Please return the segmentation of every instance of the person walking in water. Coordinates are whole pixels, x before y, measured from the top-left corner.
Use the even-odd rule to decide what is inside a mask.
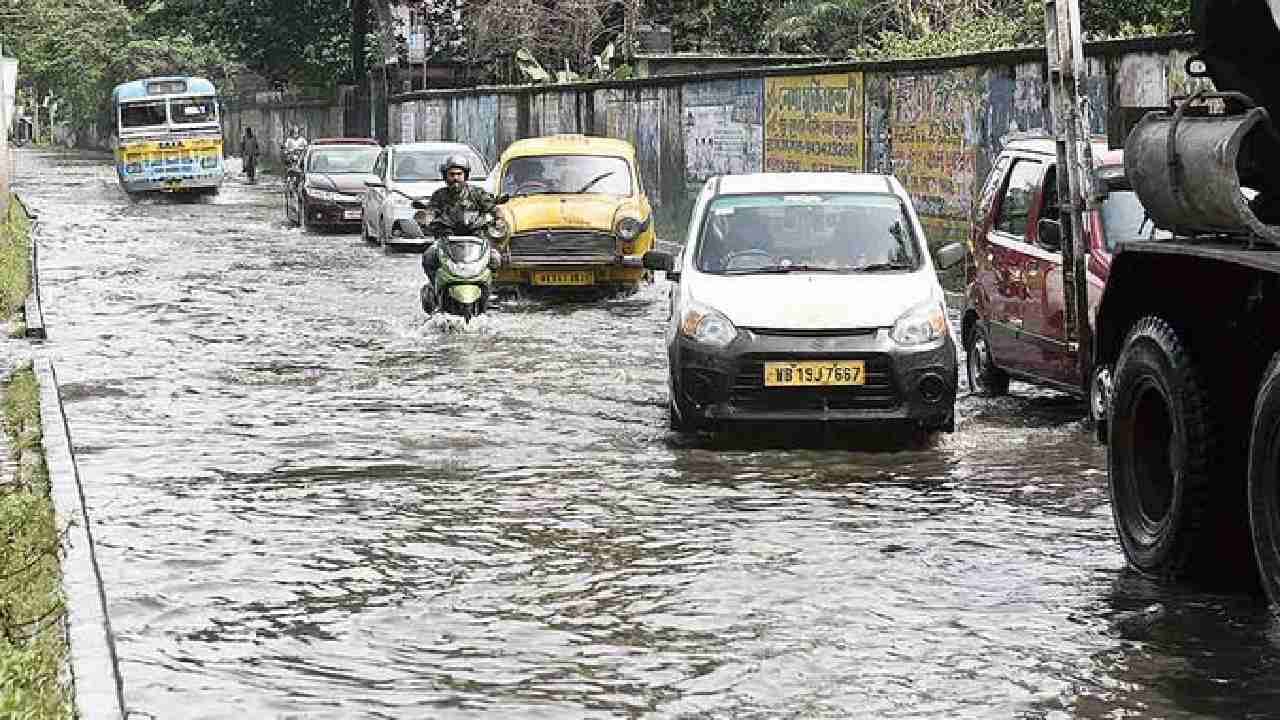
[[[256,166],[260,148],[251,128],[246,127],[241,144],[241,154],[243,162],[244,171],[250,183],[256,182]]]

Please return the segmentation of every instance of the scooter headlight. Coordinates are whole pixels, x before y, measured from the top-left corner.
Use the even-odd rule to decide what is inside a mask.
[[[890,337],[899,344],[909,346],[920,345],[936,341],[946,337],[948,331],[946,308],[940,301],[932,300],[908,311],[896,321],[890,333]]]
[[[450,241],[445,243],[445,250],[448,256],[453,262],[461,264],[468,264],[476,262],[481,259],[487,259],[482,243],[471,241]]]
[[[735,340],[738,334],[737,329],[727,317],[718,311],[705,305],[694,303],[686,310],[680,326],[680,334],[698,343],[716,347],[726,347]]]

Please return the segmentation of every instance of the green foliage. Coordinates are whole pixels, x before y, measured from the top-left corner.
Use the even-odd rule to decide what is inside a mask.
[[[1025,14],[1018,16],[994,15],[970,18],[957,22],[946,32],[935,32],[912,37],[905,33],[889,31],[881,33],[875,44],[850,51],[850,55],[859,59],[876,60],[900,58],[934,57],[1031,45],[1043,45],[1044,39],[1043,6],[1038,3],[1030,3]]]
[[[30,288],[29,253],[30,249],[29,224],[25,215],[16,201],[9,201],[7,217],[0,218],[0,320],[6,320],[12,317],[24,303]]]
[[[60,681],[60,673],[67,650],[61,624],[63,609],[58,553],[59,539],[49,492],[47,471],[41,462],[32,471],[17,478],[0,477],[0,570],[0,717],[39,720],[74,717],[68,689]],[[38,382],[29,367],[16,373],[8,386],[0,388],[3,399],[3,424],[11,450],[41,452]]]
[[[644,16],[672,28],[675,51],[688,51],[756,52],[767,48],[765,29],[770,12],[778,3],[764,0],[672,0],[665,2],[651,0],[645,4]]]
[[[351,37],[353,0],[166,0],[150,5],[145,15],[144,26],[159,34],[188,35],[198,43],[210,45],[273,82],[331,86],[337,78],[350,80],[352,71]]]

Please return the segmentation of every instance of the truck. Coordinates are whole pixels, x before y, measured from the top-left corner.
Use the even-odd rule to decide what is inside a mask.
[[[1273,603],[1280,603],[1280,135],[1272,119],[1280,109],[1280,0],[1191,0],[1191,18],[1197,51],[1186,64],[1189,75],[1211,80],[1214,89],[1171,100],[1170,107],[1145,113],[1124,139],[1124,174],[1164,239],[1126,242],[1115,255],[1091,328],[1083,327],[1089,374],[1106,378],[1104,415],[1097,425],[1106,445],[1109,494],[1118,540],[1131,567],[1160,580],[1262,589]],[[1071,189],[1077,205],[1089,205],[1088,187]],[[1067,126],[1079,118],[1054,116]]]

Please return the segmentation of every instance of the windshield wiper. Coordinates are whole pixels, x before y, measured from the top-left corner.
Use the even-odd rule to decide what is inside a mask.
[[[598,182],[615,174],[616,174],[616,171],[608,171],[594,178],[580,189],[576,191],[576,194],[580,194],[584,193]]]
[[[847,272],[851,268],[837,268],[799,264],[791,264],[787,265],[772,265],[753,268],[731,269],[722,271],[726,274],[785,273],[794,272]]]
[[[855,267],[849,269],[857,271],[870,271],[893,270],[909,270],[914,269],[913,265],[907,263],[893,262],[888,262],[884,263],[878,263]]]

